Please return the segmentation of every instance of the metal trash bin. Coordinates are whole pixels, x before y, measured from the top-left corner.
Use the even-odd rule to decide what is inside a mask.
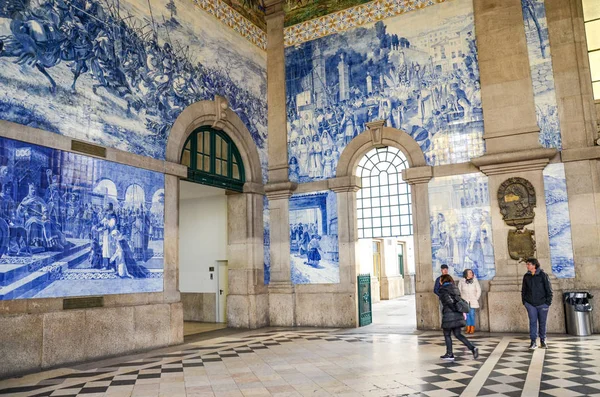
[[[591,312],[593,308],[589,300],[594,297],[588,292],[565,292],[563,296],[565,311],[565,315],[567,331],[570,335],[579,336],[588,336],[592,334]]]

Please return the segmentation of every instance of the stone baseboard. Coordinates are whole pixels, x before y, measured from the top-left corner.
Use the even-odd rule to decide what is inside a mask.
[[[100,359],[183,343],[183,310],[181,302],[133,306],[100,308],[36,313],[27,313],[0,317],[0,357],[4,357],[0,363],[0,378],[6,378],[65,365]]]

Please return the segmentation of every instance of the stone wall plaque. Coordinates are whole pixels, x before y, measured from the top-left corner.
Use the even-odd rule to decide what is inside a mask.
[[[536,201],[535,190],[532,184],[524,178],[514,177],[506,180],[499,187],[497,195],[501,214],[503,215],[503,219],[507,225],[516,227],[520,231],[524,226],[533,222],[535,215],[534,209],[536,205]]]
[[[87,297],[69,298],[63,299],[63,310],[76,309],[89,308],[102,307],[104,306],[103,301],[103,295],[98,297]]]
[[[523,230],[509,230],[508,235],[508,249],[510,257],[515,260],[534,257],[536,249],[536,241],[533,239],[534,231],[526,229]]]

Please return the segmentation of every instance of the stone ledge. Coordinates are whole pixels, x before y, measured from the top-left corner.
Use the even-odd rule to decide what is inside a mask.
[[[285,199],[289,199],[297,187],[297,184],[293,182],[280,182],[276,183],[269,183],[264,186],[264,190],[269,200]]]
[[[566,149],[561,152],[561,160],[566,163],[567,162],[582,161],[587,160],[600,159],[600,146],[592,146],[594,147],[589,147],[573,149]]]
[[[402,177],[404,181],[411,185],[428,183],[433,177],[433,167],[429,166],[422,166],[420,167],[408,168],[402,171]]]

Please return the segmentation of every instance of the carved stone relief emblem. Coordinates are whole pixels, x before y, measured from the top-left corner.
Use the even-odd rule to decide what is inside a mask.
[[[506,180],[499,187],[497,196],[501,213],[506,224],[516,228],[516,230],[510,230],[507,237],[508,250],[511,258],[517,260],[534,256],[536,249],[536,243],[534,239],[534,231],[523,228],[527,225],[532,223],[534,219],[536,202],[535,190],[532,184],[524,178],[514,177]]]
[[[516,227],[519,231],[526,225],[532,223],[535,216],[534,209],[536,205],[536,201],[535,190],[532,184],[527,180],[523,178],[516,177],[508,179],[501,184],[498,190],[498,200],[501,214],[503,215],[503,219],[507,225]]]

